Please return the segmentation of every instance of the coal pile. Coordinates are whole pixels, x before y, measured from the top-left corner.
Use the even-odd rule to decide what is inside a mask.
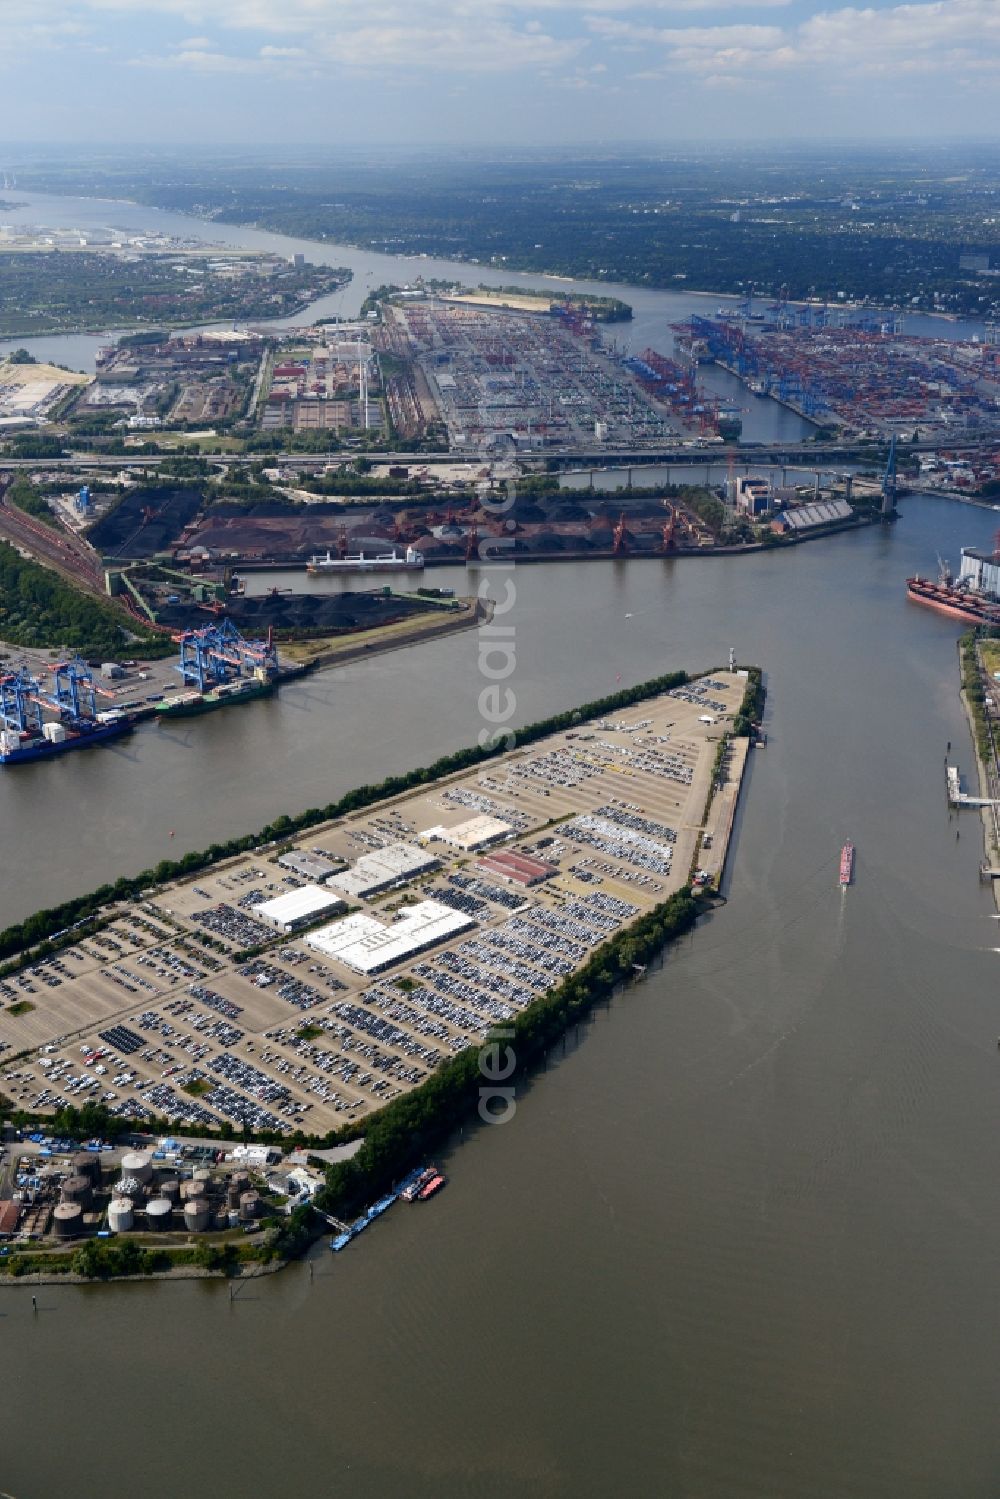
[[[243,634],[252,638],[264,635],[269,628],[287,635],[328,634],[370,629],[426,613],[432,607],[422,601],[385,596],[380,592],[345,592],[331,595],[274,593],[260,596],[231,598],[226,603],[225,613]],[[160,621],[177,629],[204,627],[208,617],[204,610],[190,604],[177,604],[160,610]]]
[[[98,520],[88,533],[88,539],[103,556],[131,560],[146,559],[157,553],[169,551],[180,534],[202,508],[203,494],[200,486],[193,485],[175,488],[155,487],[138,489],[127,493],[119,505]]]

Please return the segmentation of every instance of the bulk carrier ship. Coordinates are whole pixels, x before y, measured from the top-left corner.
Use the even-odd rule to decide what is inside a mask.
[[[974,624],[993,626],[1000,625],[1000,604],[988,595],[978,592],[961,581],[956,587],[949,565],[939,558],[939,576],[936,582],[916,575],[906,580],[907,597],[914,601],[948,616]]]
[[[307,574],[314,575],[373,572],[418,571],[424,568],[424,559],[420,551],[408,546],[402,556],[393,549],[391,553],[368,555],[363,551],[355,555],[334,556],[328,550],[325,555],[311,557],[306,567]]]

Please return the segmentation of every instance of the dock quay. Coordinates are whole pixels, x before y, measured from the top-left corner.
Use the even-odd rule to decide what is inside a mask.
[[[697,856],[698,869],[706,878],[706,885],[716,890],[721,886],[730,847],[734,822],[752,742],[749,737],[728,738],[714,789],[714,793],[705,823]]]
[[[1000,800],[973,796],[961,790],[961,778],[957,767],[947,764],[946,769],[947,792],[949,805],[956,807],[993,807],[1000,806]]]
[[[589,962],[597,950],[683,889],[709,832],[714,879],[724,870],[749,742],[731,737],[725,779],[710,801],[720,740],[731,733],[747,689],[746,674],[721,669],[571,725],[325,822],[233,855],[116,905],[101,928],[0,978],[0,1091],[35,1118],[92,1100],[122,1118],[277,1139],[299,1131],[314,1141],[360,1120],[425,1081],[445,1061],[484,1040]]]

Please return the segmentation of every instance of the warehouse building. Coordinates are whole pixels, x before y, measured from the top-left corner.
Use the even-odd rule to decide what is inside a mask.
[[[272,924],[283,933],[291,933],[307,925],[321,916],[331,916],[346,909],[346,903],[338,896],[316,885],[306,885],[254,906],[253,915]]]
[[[527,887],[535,885],[554,876],[558,871],[556,866],[511,850],[501,850],[489,855],[478,862],[478,868],[483,872],[497,876],[508,882]]]
[[[840,524],[853,518],[854,512],[846,500],[838,499],[813,502],[787,511],[771,523],[772,531],[782,534],[798,534],[833,524]]]
[[[350,869],[332,876],[327,882],[328,886],[336,889],[344,895],[355,898],[367,898],[410,881],[420,875],[435,870],[440,862],[438,858],[415,845],[401,842],[374,851],[359,858]]]
[[[497,818],[482,814],[449,828],[437,825],[418,834],[421,843],[440,841],[464,852],[474,852],[500,841],[513,832],[511,825]]]
[[[364,976],[371,976],[412,958],[441,942],[472,928],[475,924],[471,918],[437,901],[426,900],[409,907],[393,924],[385,925],[367,913],[355,912],[338,922],[322,928],[305,939],[309,946]]]
[[[337,870],[338,864],[316,852],[301,850],[291,850],[278,858],[279,865],[313,881],[323,881]]]

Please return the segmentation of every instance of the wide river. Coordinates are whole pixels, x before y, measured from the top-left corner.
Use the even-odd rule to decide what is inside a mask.
[[[768,669],[768,747],[753,754],[727,886],[728,904],[551,1058],[546,1073],[520,1080],[517,1117],[503,1127],[481,1127],[443,1156],[451,1184],[431,1206],[395,1209],[354,1246],[246,1287],[236,1301],[216,1282],[40,1290],[0,1290],[4,1391],[0,1421],[0,1488],[16,1498],[209,1499],[348,1493],[361,1499],[655,1496],[703,1499],[988,1499],[1000,1478],[1000,1302],[998,930],[991,896],[978,883],[979,823],[947,811],[943,769],[947,742],[965,770],[972,754],[957,692],[956,625],[905,601],[904,576],[991,538],[993,515],[943,500],[913,497],[895,527],[833,538],[775,556],[527,566],[516,571],[517,716],[522,722],[671,668],[722,664],[730,647]],[[325,673],[268,701],[165,730],[147,726],[125,745],[2,776],[0,920],[411,765],[472,740],[479,728],[477,638],[469,633]],[[850,835],[858,846],[857,882],[844,896],[836,884],[840,845]],[[459,569],[432,581],[463,586]]]

